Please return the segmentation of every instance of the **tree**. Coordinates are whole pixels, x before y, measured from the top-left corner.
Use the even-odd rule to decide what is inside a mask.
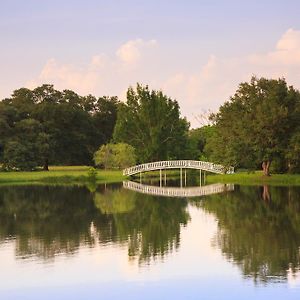
[[[206,125],[199,128],[189,130],[188,136],[189,158],[199,160],[209,161],[209,152],[206,151],[206,147],[208,139],[213,135],[215,130],[215,126],[210,125]]]
[[[144,86],[137,84],[136,90],[130,87],[127,92],[127,102],[119,106],[117,120],[114,132],[114,140],[117,142],[123,142],[132,145],[136,150],[137,158],[139,162],[144,162],[158,160],[169,159],[184,158],[186,154],[187,136],[189,125],[185,118],[181,118],[178,103],[165,95],[161,91],[149,90],[148,86]]]
[[[112,144],[102,145],[99,150],[95,152],[94,157],[95,164],[99,166],[104,166],[105,169],[117,168],[118,169],[125,168],[130,166],[135,165],[136,161],[135,150],[132,146],[124,143],[119,143],[117,144]]]
[[[235,94],[230,100],[220,107],[219,112],[211,117],[216,123],[216,132],[213,137],[209,142],[208,148],[212,151],[212,156],[215,161],[236,166],[253,167],[261,164],[263,169],[264,175],[270,175],[270,170],[271,162],[282,157],[287,144],[288,145],[295,126],[293,119],[293,115],[296,107],[300,100],[300,94],[292,87],[288,87],[284,79],[275,80],[269,79],[252,77],[250,83],[241,83]]]
[[[117,110],[119,102],[117,97],[105,97],[105,96],[97,99],[94,104],[94,111],[92,115],[92,119],[95,130],[94,142],[97,144],[94,146],[99,147],[99,144],[106,144],[112,139],[113,133],[117,118]]]
[[[24,119],[17,123],[15,127],[15,131],[13,137],[7,141],[4,152],[4,164],[5,168],[9,169],[16,168],[20,170],[30,171],[35,169],[38,166],[43,164],[46,155],[49,148],[47,134],[43,133],[42,125],[37,121],[33,119]]]
[[[291,172],[300,172],[300,130],[294,133],[291,138],[287,148],[286,149],[286,158],[288,162],[288,170]]]
[[[6,153],[6,165],[9,161],[10,168],[20,168],[13,164],[20,160],[26,162],[32,149],[40,149],[33,152],[34,157],[39,157],[34,159],[39,166],[43,166],[44,170],[48,170],[48,164],[68,165],[72,164],[81,165],[87,165],[92,164],[93,158],[93,153],[103,144],[109,142],[112,136],[116,120],[118,101],[117,97],[103,97],[97,98],[91,95],[83,97],[70,90],[58,91],[51,85],[45,84],[32,90],[23,88],[14,91],[11,97],[0,101],[0,162],[4,163],[4,153]],[[36,137],[25,140],[24,138],[29,131],[30,126],[33,131],[39,128],[39,131]],[[15,150],[12,147],[12,143],[17,146]],[[24,127],[27,121],[28,129]],[[33,124],[39,124],[37,127]]]

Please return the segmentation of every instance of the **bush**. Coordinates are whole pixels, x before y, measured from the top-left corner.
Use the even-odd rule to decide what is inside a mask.
[[[136,164],[135,150],[132,146],[125,143],[111,144],[111,143],[106,145],[102,145],[99,150],[95,152],[94,157],[95,164],[106,169],[110,169],[115,168],[120,169],[128,167]]]

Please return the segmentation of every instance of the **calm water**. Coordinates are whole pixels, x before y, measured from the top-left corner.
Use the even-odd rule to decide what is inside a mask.
[[[128,190],[117,184],[97,187],[29,186],[0,187],[0,299],[152,299],[300,299],[300,189],[289,187],[243,187],[225,188],[223,192],[193,198],[155,196]]]

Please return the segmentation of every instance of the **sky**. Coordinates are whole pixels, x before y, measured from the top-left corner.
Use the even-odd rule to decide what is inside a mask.
[[[179,102],[182,114],[191,122],[192,127],[200,126],[199,115],[215,110],[232,96],[241,82],[249,81],[252,75],[274,78],[285,77],[289,84],[300,90],[300,0],[243,0],[153,0],[149,1],[127,0],[42,0],[0,0],[0,99],[10,96],[14,90],[22,87],[33,88],[45,83],[53,84],[57,90],[71,89],[82,95],[92,94],[98,97],[105,95],[118,96],[122,101],[126,101],[126,91],[129,86],[135,86],[137,82],[148,86],[152,89],[160,89],[169,96]]]

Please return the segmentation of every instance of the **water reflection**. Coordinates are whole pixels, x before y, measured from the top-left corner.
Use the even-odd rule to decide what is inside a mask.
[[[101,213],[104,213],[111,217],[113,225],[117,234],[111,238],[120,241],[127,241],[128,245],[128,253],[130,258],[138,257],[139,262],[147,262],[152,257],[162,257],[171,251],[179,247],[180,239],[180,227],[187,224],[190,218],[187,209],[187,200],[166,198],[162,199],[158,197],[154,197],[133,192],[133,191],[123,189],[116,192],[118,193],[107,190],[103,193],[96,193],[94,199],[96,206],[100,209]],[[101,237],[101,226],[98,226],[99,230]]]
[[[162,197],[139,193],[132,190],[122,188],[120,184],[106,186],[85,187],[49,186],[34,186],[0,187],[0,244],[9,242],[15,244],[15,254],[17,259],[33,258],[44,261],[52,261],[56,255],[73,255],[82,247],[104,246],[113,244],[127,247],[129,259],[136,259],[141,264],[149,263],[152,259],[164,257],[179,248],[181,241],[180,237],[182,226],[186,226],[190,220],[188,203],[215,216],[218,229],[213,241],[213,246],[222,252],[226,260],[238,266],[244,275],[260,282],[286,281],[287,277],[300,271],[300,188],[284,187],[236,187],[233,191],[196,198]],[[195,239],[203,238],[195,235]]]
[[[140,193],[152,195],[156,196],[177,197],[183,197],[187,198],[205,196],[218,193],[223,193],[229,191],[234,191],[234,184],[223,184],[219,183],[207,185],[199,186],[186,187],[160,186],[150,185],[139,183],[132,181],[123,181],[123,187]]]
[[[97,243],[104,244],[110,242],[128,245],[128,253],[130,258],[137,258],[142,264],[157,256],[162,257],[179,246],[180,238],[180,227],[187,224],[189,220],[189,215],[187,211],[187,201],[183,199],[166,199],[162,200],[158,197],[147,196],[123,189],[118,185],[113,185],[106,188],[102,186],[98,187],[95,192],[90,192],[84,187],[48,187],[44,186],[0,187],[0,238],[2,243],[10,239],[16,239],[16,254],[17,258],[39,257],[47,260],[54,258],[56,254],[73,254],[82,244],[92,247]]]
[[[265,187],[242,187],[236,188],[234,193],[229,193],[225,195],[214,195],[209,197],[204,201],[196,204],[205,210],[215,215],[218,221],[218,232],[214,241],[214,245],[222,250],[222,252],[228,260],[233,262],[240,267],[244,275],[253,277],[255,281],[265,282],[270,281],[279,281],[286,280],[289,273],[295,274],[299,270],[300,264],[300,188],[278,187]]]

